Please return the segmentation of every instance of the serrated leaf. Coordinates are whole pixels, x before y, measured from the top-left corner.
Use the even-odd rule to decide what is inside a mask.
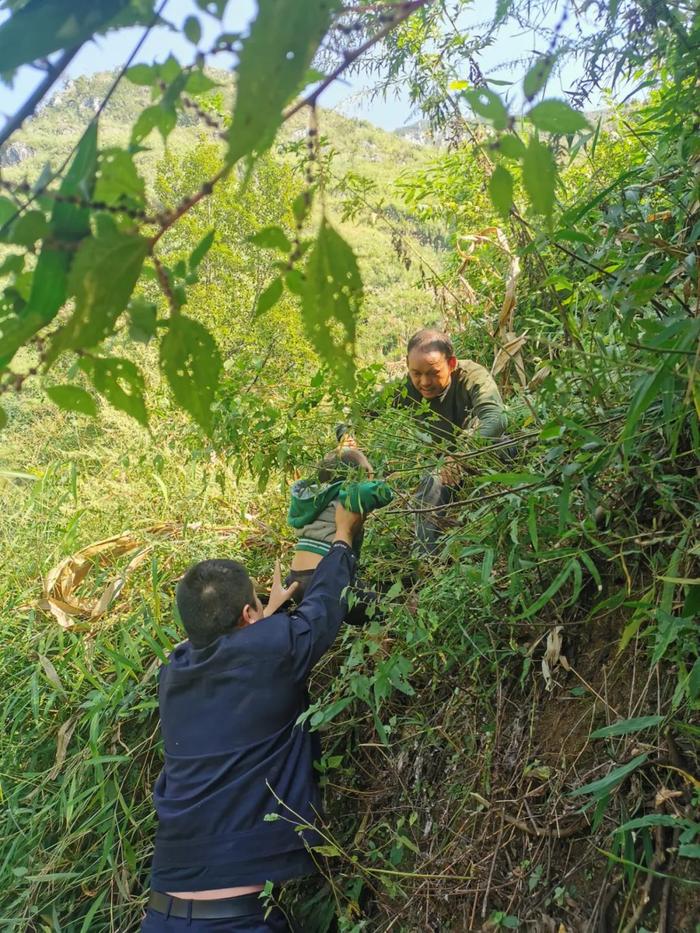
[[[551,73],[554,63],[554,58],[550,55],[546,55],[539,58],[528,71],[523,82],[523,93],[527,100],[531,101],[545,85]]]
[[[127,310],[130,318],[129,334],[132,339],[146,344],[155,334],[157,327],[157,309],[155,304],[139,295],[130,302]]]
[[[255,233],[248,238],[249,242],[261,248],[278,250],[284,253],[290,253],[292,245],[282,229],[277,226],[268,226]]]
[[[630,774],[643,764],[648,758],[648,752],[637,756],[626,764],[614,769],[606,776],[569,792],[568,796],[572,797],[584,795],[591,795],[598,798],[608,793]]]
[[[518,137],[511,134],[507,134],[498,137],[497,141],[493,144],[493,148],[508,158],[519,161],[523,159],[526,151],[525,145]]]
[[[131,361],[117,357],[99,358],[83,358],[79,363],[83,370],[90,375],[96,390],[115,408],[123,411],[133,417],[143,426],[147,426],[148,422],[143,394],[144,382],[141,372]]]
[[[550,99],[541,102],[534,106],[528,113],[526,117],[536,128],[545,132],[560,134],[568,134],[591,128],[584,115],[570,107],[564,101]]]
[[[201,71],[194,71],[188,75],[184,88],[186,92],[192,95],[199,95],[205,93],[214,88],[220,86]]]
[[[27,247],[33,247],[37,240],[45,238],[49,230],[49,225],[42,211],[30,210],[19,216],[9,229],[3,238],[5,242]]]
[[[176,125],[177,116],[174,108],[165,107],[161,104],[155,104],[142,111],[132,129],[131,140],[132,144],[140,144],[150,133],[154,128],[158,129],[165,141]]]
[[[145,184],[138,172],[134,163],[132,155],[124,149],[114,147],[102,150],[99,159],[97,176],[94,192],[94,200],[112,206],[120,205],[141,210],[145,203]]]
[[[47,396],[60,408],[69,411],[75,411],[85,415],[94,416],[98,413],[95,402],[91,395],[85,390],[80,387],[68,384],[63,385],[58,385],[50,386],[45,389]]]
[[[121,233],[111,222],[98,230],[98,235],[87,238],[80,246],[69,275],[69,292],[75,296],[75,307],[71,318],[57,334],[52,346],[51,359],[65,349],[93,347],[111,333],[118,317],[126,306],[136,283],[149,248],[148,241],[139,235]]]
[[[129,9],[131,0],[52,0],[48,2],[39,2],[35,0],[16,10],[0,26],[0,66],[3,72],[11,72],[23,64],[29,64],[47,57],[53,52],[78,46],[92,37],[94,33],[102,32],[115,17]]]
[[[641,731],[658,725],[663,722],[665,717],[658,715],[652,715],[653,716],[637,717],[619,721],[608,726],[597,729],[590,736],[591,739],[603,738],[615,736],[620,736]]]
[[[306,330],[309,338],[322,359],[335,369],[345,385],[352,385],[354,378],[354,358],[356,334],[356,320],[363,295],[362,281],[356,258],[350,246],[324,219],[321,224],[318,235],[306,263],[302,300],[302,308]]]
[[[554,157],[549,147],[540,142],[533,137],[530,141],[523,160],[522,176],[523,184],[527,193],[534,211],[547,217],[551,216],[554,204],[556,179],[557,175]]]
[[[29,298],[21,316],[13,317],[11,322],[3,321],[0,339],[0,368],[6,365],[20,346],[30,337],[53,319],[66,300],[67,290],[67,271],[73,256],[69,250],[52,248],[51,240],[47,240],[43,245],[33,276]],[[61,199],[56,201],[53,208],[50,225],[53,238],[60,241],[77,242],[89,233],[89,209],[70,202],[72,196],[77,195],[90,197],[93,189],[97,157],[97,125],[93,122],[86,131],[59,189]]]
[[[490,121],[495,130],[505,130],[509,122],[509,114],[499,95],[487,88],[480,88],[464,92],[464,96],[474,113]]]
[[[160,351],[160,365],[180,406],[208,433],[211,429],[211,406],[217,390],[221,366],[221,358],[215,340],[206,328],[199,322],[181,315],[170,318],[167,331],[161,342]]]
[[[228,132],[229,146],[227,161],[232,164],[244,156],[260,154],[270,146],[282,121],[283,109],[300,89],[307,71],[331,21],[332,13],[340,6],[337,0],[259,0],[257,14],[249,35],[243,42],[237,70],[237,91],[231,126]]]
[[[139,86],[152,86],[158,79],[158,67],[155,65],[149,65],[144,63],[140,63],[130,67],[125,73],[125,77],[132,83]]]
[[[211,230],[206,234],[194,249],[190,255],[188,262],[191,271],[196,270],[211,247],[215,238],[215,230]]]
[[[275,305],[281,296],[283,291],[283,286],[281,278],[277,278],[262,292],[258,299],[254,315],[254,319],[256,319],[269,310]]]
[[[186,37],[193,45],[197,45],[201,38],[202,32],[201,25],[198,18],[194,16],[188,16],[185,21],[183,27],[183,31]]]
[[[489,181],[489,193],[491,200],[495,207],[502,217],[507,218],[510,212],[513,201],[513,181],[512,177],[508,171],[500,165],[496,165]]]

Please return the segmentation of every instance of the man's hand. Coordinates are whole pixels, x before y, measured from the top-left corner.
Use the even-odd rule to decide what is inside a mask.
[[[364,523],[364,515],[350,511],[339,503],[336,506],[335,516],[336,526],[336,540],[342,540],[351,547],[354,539]]]
[[[285,588],[282,584],[281,577],[280,562],[278,558],[275,563],[269,600],[264,610],[263,616],[266,618],[275,613],[283,604],[287,602],[298,587],[298,582],[293,582],[290,586]]]

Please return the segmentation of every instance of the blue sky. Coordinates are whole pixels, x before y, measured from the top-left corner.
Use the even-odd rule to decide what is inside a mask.
[[[357,75],[348,82],[338,82],[326,91],[321,101],[322,106],[337,108],[349,115],[361,117],[387,129],[393,129],[415,120],[405,95],[385,100],[371,100],[367,91],[368,83]],[[67,74],[71,77],[117,68],[126,60],[142,34],[142,29],[127,29],[114,32],[84,47],[72,62]],[[542,50],[544,45],[542,40],[527,32],[510,32],[479,58],[484,73],[503,79],[522,78],[522,67],[512,74],[501,67],[503,62],[529,55],[535,48]],[[165,28],[152,30],[136,61],[162,60],[171,52],[183,63],[191,62],[195,49],[182,35]],[[204,29],[200,48],[207,48],[222,28],[218,21],[200,11],[193,0],[169,0],[164,16],[179,27],[189,15],[197,14]],[[37,71],[25,67],[19,71],[12,89],[0,85],[0,114],[4,116],[15,111],[30,93],[40,77]],[[229,0],[223,23],[224,30],[243,31],[254,15],[256,6],[254,0]],[[492,17],[495,4],[492,0],[475,0],[465,20],[465,25],[487,22]],[[549,92],[554,95],[562,95],[564,88],[556,79],[550,84]],[[575,69],[568,67],[563,75],[565,84],[575,77]],[[558,15],[554,9],[548,21],[556,21]]]

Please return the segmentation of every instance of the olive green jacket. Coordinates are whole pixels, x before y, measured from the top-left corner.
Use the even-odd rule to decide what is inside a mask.
[[[451,378],[451,383],[442,395],[434,399],[424,400],[408,376],[397,392],[393,402],[395,407],[416,408],[416,416],[423,422],[428,433],[437,441],[453,441],[458,429],[475,429],[480,436],[496,439],[505,433],[507,422],[504,405],[496,382],[486,368],[471,360],[460,360]],[[421,410],[427,405],[428,411]]]

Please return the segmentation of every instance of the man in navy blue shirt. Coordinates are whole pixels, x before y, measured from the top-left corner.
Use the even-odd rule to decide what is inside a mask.
[[[280,933],[289,929],[285,916],[276,908],[266,916],[259,895],[266,881],[279,882],[316,871],[308,847],[322,842],[313,828],[320,813],[320,799],[313,763],[319,756],[318,736],[295,722],[308,707],[307,680],[314,665],[332,645],[348,607],[341,594],[354,579],[353,539],[362,526],[362,517],[337,505],[335,541],[319,565],[300,605],[291,613],[276,611],[292,592],[275,585],[267,609],[263,610],[246,569],[235,561],[209,559],[189,569],[177,587],[177,605],[189,639],[175,649],[159,674],[159,704],[165,761],[153,793],[158,820],[151,880],[151,894],[141,933],[230,933]],[[299,832],[295,828],[300,822],[310,828]],[[280,815],[277,820],[264,820],[271,813]]]

